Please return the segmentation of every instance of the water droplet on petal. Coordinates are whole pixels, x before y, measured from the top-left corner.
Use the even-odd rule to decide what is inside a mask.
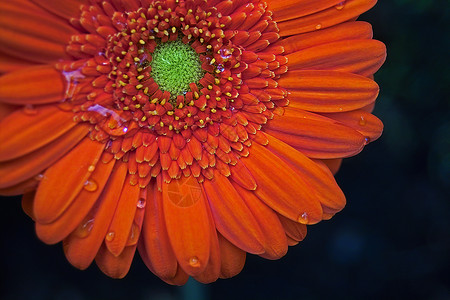
[[[28,104],[24,106],[23,111],[26,115],[35,115],[37,114],[37,110],[36,109],[33,105],[29,104]]]
[[[141,208],[145,208],[146,204],[146,200],[144,199],[139,199],[139,201],[137,203],[137,207],[143,209]]]
[[[85,221],[79,225],[75,232],[75,235],[80,238],[84,238],[88,236],[90,233],[93,227],[94,223],[94,219],[90,219],[86,221]]]
[[[366,124],[366,119],[362,116],[361,116],[359,121],[359,125],[361,126],[365,126]]]
[[[129,234],[128,240],[126,245],[129,246],[135,245],[138,241],[139,237],[139,227],[135,224],[133,223],[131,228],[130,235]]]
[[[322,27],[322,23],[321,25],[320,23],[316,25],[315,28],[317,30],[321,29]]]
[[[84,185],[84,189],[90,192],[93,192],[97,190],[98,186],[98,184],[93,180],[87,180]]]
[[[342,10],[343,9],[345,5],[345,1],[343,1],[341,2],[334,7],[338,10]]]
[[[88,170],[89,172],[93,172],[95,169],[95,165],[90,165],[88,168]]]
[[[34,179],[38,181],[41,181],[44,177],[44,175],[43,174],[39,174],[35,176]]]
[[[218,64],[217,67],[217,71],[222,72],[226,71],[225,70],[224,66],[222,64]]]
[[[128,130],[128,128],[127,127],[123,127],[123,131],[125,134]]]
[[[365,145],[369,144],[370,142],[370,138],[369,137],[365,137]]]
[[[305,212],[303,213],[302,213],[298,219],[299,223],[300,223],[304,224],[308,222],[308,214],[309,213]]]
[[[195,257],[191,257],[189,260],[189,264],[193,267],[199,267],[200,265],[200,263],[197,257],[193,256]]]
[[[106,241],[110,242],[113,241],[113,240],[115,236],[115,232],[109,232],[106,236],[106,238],[105,236]]]

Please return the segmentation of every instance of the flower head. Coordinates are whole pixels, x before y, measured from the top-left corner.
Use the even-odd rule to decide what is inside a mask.
[[[166,282],[182,285],[190,275],[203,283],[233,276],[242,270],[247,252],[271,259],[283,257],[289,245],[295,245],[306,236],[306,226],[330,218],[344,207],[346,199],[333,178],[342,158],[358,154],[366,144],[380,136],[383,124],[371,113],[379,88],[371,78],[385,59],[385,45],[373,40],[370,24],[354,20],[375,4],[375,0],[292,0],[288,1],[214,0],[89,0],[56,1],[48,0],[0,1],[0,122],[2,147],[0,151],[0,193],[8,195],[24,193],[23,204],[25,211],[36,221],[36,232],[40,239],[50,244],[62,241],[67,259],[79,269],[87,268],[94,259],[102,271],[113,277],[125,277],[137,248],[149,269]]]

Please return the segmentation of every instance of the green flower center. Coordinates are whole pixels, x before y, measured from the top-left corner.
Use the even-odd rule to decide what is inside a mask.
[[[205,73],[201,66],[200,57],[190,45],[185,44],[180,40],[160,43],[155,49],[152,55],[152,60],[150,64],[152,69],[151,74],[154,80],[162,91],[169,91],[173,99],[174,98],[179,95],[183,95],[190,90],[189,85],[191,83],[198,83]]]

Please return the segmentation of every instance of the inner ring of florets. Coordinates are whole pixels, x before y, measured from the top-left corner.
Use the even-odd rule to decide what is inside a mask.
[[[113,66],[108,76],[112,83],[115,108],[127,113],[126,119],[131,119],[141,127],[148,128],[165,135],[170,131],[180,132],[192,127],[203,127],[231,116],[229,110],[237,95],[241,83],[239,65],[240,50],[235,48],[223,32],[219,14],[215,12],[215,8],[198,8],[194,11],[183,6],[167,7],[160,4],[155,7],[114,15],[112,20],[115,27],[119,29],[117,33],[110,36],[105,54]],[[170,67],[172,63],[179,64],[174,68]]]

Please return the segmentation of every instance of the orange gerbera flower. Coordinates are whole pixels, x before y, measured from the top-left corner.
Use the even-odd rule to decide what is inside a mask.
[[[49,245],[62,241],[66,258],[77,268],[86,269],[94,259],[102,271],[112,277],[124,277],[129,270],[136,248],[151,271],[165,281],[174,284],[184,284],[190,275],[202,283],[233,276],[242,270],[247,252],[271,259],[283,257],[289,245],[295,245],[305,237],[306,226],[330,218],[344,207],[346,199],[332,176],[343,158],[357,154],[369,142],[381,136],[382,123],[371,113],[379,88],[371,78],[386,58],[385,45],[372,39],[371,25],[354,20],[375,4],[375,0],[136,0],[0,0],[0,141],[0,193],[6,195],[23,194],[23,209],[35,220],[37,236]]]

